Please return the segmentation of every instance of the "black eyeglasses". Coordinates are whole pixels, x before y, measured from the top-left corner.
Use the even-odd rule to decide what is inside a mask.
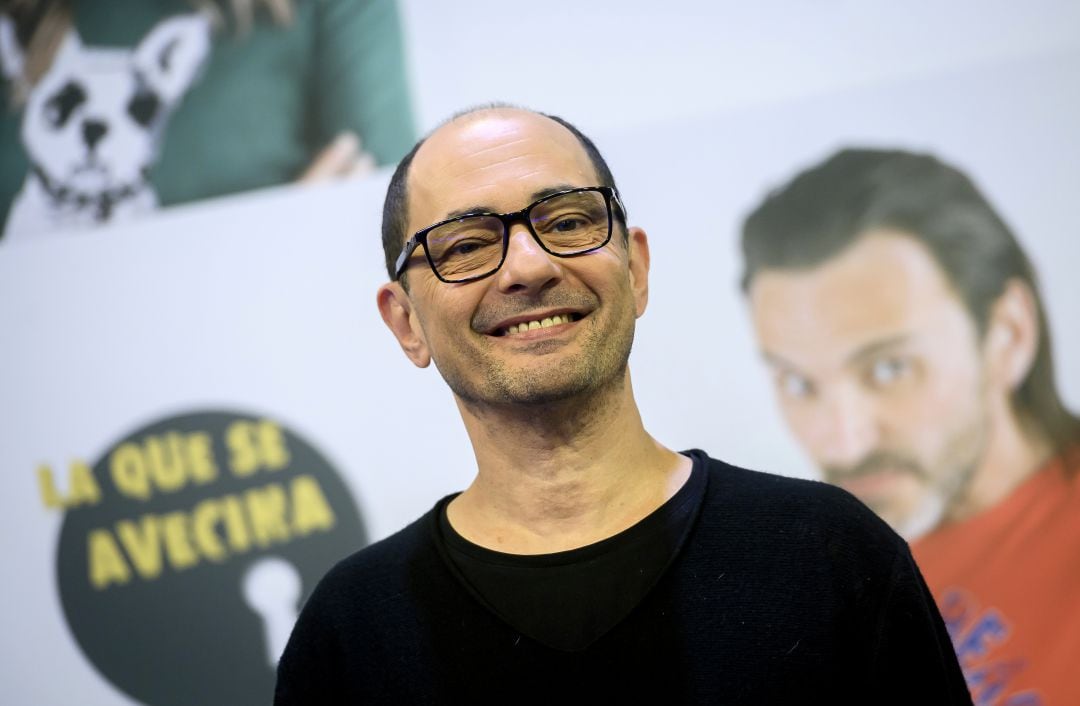
[[[617,192],[611,187],[599,186],[570,189],[546,196],[517,212],[505,214],[487,213],[468,214],[434,224],[415,233],[405,244],[396,262],[396,278],[400,278],[416,248],[423,245],[426,258],[437,278],[445,283],[461,283],[480,279],[492,275],[502,266],[507,254],[511,225],[523,221],[538,244],[549,254],[560,257],[570,257],[598,250],[610,241],[612,230],[612,204],[623,213]]]

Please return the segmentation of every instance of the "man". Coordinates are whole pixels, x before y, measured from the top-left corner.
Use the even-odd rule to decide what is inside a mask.
[[[1080,488],[1077,480],[1080,421],[1065,409],[1055,386],[1048,327],[1031,265],[1007,226],[964,174],[932,157],[897,151],[845,150],[794,178],[749,215],[743,228],[744,282],[760,347],[772,371],[782,412],[793,432],[830,481],[854,493],[908,539],[944,614],[976,704],[1080,704],[1080,683],[1072,672],[1080,647]]]
[[[675,454],[647,435],[635,404],[627,364],[636,321],[648,303],[649,250],[645,231],[629,226],[612,175],[591,141],[560,119],[505,106],[468,111],[440,127],[403,160],[390,184],[384,214],[384,246],[390,282],[377,293],[380,312],[408,358],[422,368],[433,361],[451,389],[475,451],[478,476],[463,493],[438,501],[433,510],[403,531],[344,560],[326,576],[305,605],[279,667],[277,704],[554,702],[779,703],[971,703],[939,616],[903,541],[852,497],[828,486],[736,469],[696,451]],[[409,423],[422,435],[422,410]]]

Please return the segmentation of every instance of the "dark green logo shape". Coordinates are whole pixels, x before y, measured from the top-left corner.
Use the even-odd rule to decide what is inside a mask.
[[[101,492],[100,502],[68,510],[63,522],[57,554],[58,590],[68,626],[83,652],[105,678],[130,697],[152,706],[239,706],[271,703],[275,675],[273,658],[296,613],[323,574],[337,561],[368,543],[366,531],[348,487],[325,459],[306,441],[269,418],[210,410],[170,417],[145,426],[114,444],[92,468]],[[270,585],[255,588],[278,602],[276,616],[252,604],[252,586],[261,581]]]

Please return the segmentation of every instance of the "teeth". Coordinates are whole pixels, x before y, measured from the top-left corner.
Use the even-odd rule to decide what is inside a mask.
[[[558,315],[544,319],[525,322],[507,327],[505,334],[511,335],[526,331],[549,327],[561,324],[571,323],[571,319],[570,314]]]

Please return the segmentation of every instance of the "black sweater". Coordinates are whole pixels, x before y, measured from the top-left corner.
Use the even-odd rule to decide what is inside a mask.
[[[486,608],[466,586],[439,541],[437,513],[432,511],[396,534],[345,559],[326,575],[305,605],[279,665],[276,706],[336,704],[559,703],[860,704],[971,704],[943,622],[903,540],[853,497],[831,486],[739,469],[696,452],[695,461],[706,465],[707,481],[702,506],[678,554],[650,592],[620,623],[582,651],[560,651],[525,637]]]

